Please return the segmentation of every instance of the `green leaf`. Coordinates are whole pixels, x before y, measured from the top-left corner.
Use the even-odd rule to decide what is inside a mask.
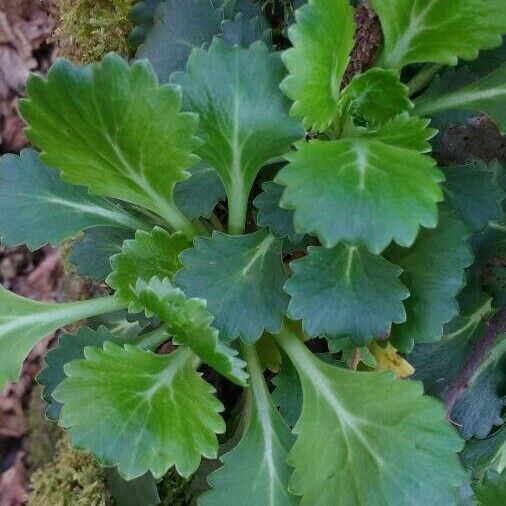
[[[506,470],[503,470],[501,474],[492,470],[488,471],[482,483],[474,485],[473,488],[475,492],[476,499],[479,506],[497,506],[505,503],[506,499]]]
[[[224,408],[212,394],[215,389],[203,380],[194,367],[194,354],[189,350],[182,347],[169,355],[159,355],[127,345],[123,348],[107,341],[102,349],[90,347],[85,348],[85,360],[73,361],[64,367],[68,377],[54,391],[53,396],[63,404],[59,424],[70,431],[73,446],[91,451],[103,466],[116,466],[124,479],[134,479],[150,471],[156,479],[161,478],[174,463],[181,476],[188,477],[198,468],[202,455],[207,458],[216,458],[218,445],[215,433],[224,433],[225,425],[218,413]]]
[[[349,4],[348,0],[310,0],[295,12],[296,23],[288,28],[288,37],[294,46],[283,53],[283,60],[289,72],[289,76],[282,83],[283,92],[294,101],[290,112],[292,116],[302,118],[304,128],[320,131],[326,129],[337,115],[341,83],[345,71],[348,65],[350,53],[354,44],[355,25],[353,8]]]
[[[502,214],[499,204],[506,195],[496,182],[494,173],[490,170],[483,168],[483,164],[475,162],[463,166],[449,167],[442,168],[446,178],[443,187],[447,202],[449,202],[456,214],[468,224],[472,230],[479,230],[483,228],[491,221],[500,220]]]
[[[0,234],[4,244],[12,245],[27,244],[32,251],[46,244],[56,245],[64,239],[90,227],[103,226],[112,226],[129,229],[144,228],[146,225],[116,205],[100,197],[93,196],[84,188],[67,184],[61,181],[57,172],[47,167],[41,162],[37,153],[32,150],[24,149],[19,156],[8,154],[1,158],[0,167]]]
[[[447,92],[435,97],[431,95],[421,97],[416,101],[414,110],[415,114],[422,116],[429,116],[442,111],[453,110],[469,110],[478,111],[488,115],[494,120],[502,134],[506,134],[506,63],[489,74],[474,82],[456,90]]]
[[[143,306],[138,300],[135,289],[136,283],[139,279],[149,282],[154,277],[167,278],[172,279],[181,266],[178,255],[189,246],[183,234],[179,233],[170,234],[160,227],[155,227],[151,233],[143,231],[137,231],[134,239],[127,240],[123,243],[122,252],[111,257],[112,273],[106,278],[106,283],[115,290],[115,299],[129,304],[129,311],[133,313],[143,311]]]
[[[415,244],[409,249],[392,246],[385,255],[388,259],[403,269],[401,280],[407,287],[411,294],[405,303],[407,318],[405,323],[393,326],[391,335],[394,346],[400,350],[406,352],[411,350],[414,342],[418,343],[439,341],[443,333],[443,325],[451,320],[459,311],[455,298],[464,285],[464,269],[472,263],[473,256],[466,240],[469,234],[466,226],[447,211],[443,209],[437,228],[422,231]]]
[[[180,257],[184,267],[176,276],[176,283],[183,288],[187,296],[205,299],[209,310],[215,317],[214,326],[219,329],[221,338],[229,342],[240,335],[245,342],[255,342],[265,330],[272,333],[279,332],[289,299],[283,291],[285,276],[281,259],[281,240],[276,239],[264,229],[254,233],[240,236],[231,236],[215,231],[211,238],[196,238],[194,248],[183,252]]]
[[[202,161],[195,168],[190,169],[191,177],[187,180],[177,184],[174,191],[174,196],[175,202],[179,209],[190,219],[195,219],[201,216],[208,217],[210,216],[218,202],[225,200],[225,190],[222,183],[214,169],[206,166]]]
[[[119,506],[156,506],[160,504],[160,499],[156,481],[149,472],[140,477],[133,480],[124,480],[115,468],[103,468],[107,481],[108,488],[113,495],[115,503]]]
[[[375,129],[368,129],[362,135],[363,137],[378,140],[385,144],[417,151],[421,153],[426,153],[431,151],[431,144],[428,142],[436,135],[437,130],[428,127],[430,120],[414,116],[410,116],[406,113],[399,115],[383,124]]]
[[[485,324],[485,320],[492,312],[490,298],[485,297],[470,311],[461,314],[444,327],[444,339],[435,343],[426,343],[416,344],[407,358],[415,368],[413,379],[423,381],[425,392],[430,395],[436,396],[442,399],[448,390],[457,378],[460,371],[466,362],[472,350],[472,342],[481,336]]]
[[[296,468],[290,482],[290,491],[302,497],[300,506],[326,506],[332,504],[365,505],[408,504],[420,497],[430,505],[442,505],[453,504],[454,488],[462,483],[465,477],[455,453],[463,446],[456,432],[444,419],[444,410],[440,402],[423,395],[421,384],[407,380],[396,380],[392,373],[370,373],[351,371],[326,364],[311,353],[294,333],[285,330],[278,340],[296,367],[302,383],[304,400],[302,414],[294,430],[298,437],[287,461]]]
[[[497,338],[496,342],[472,377],[467,388],[460,399],[456,403],[452,411],[451,416],[460,429],[461,434],[466,440],[471,437],[484,438],[490,433],[493,427],[504,423],[503,413],[506,396],[506,333]]]
[[[243,415],[246,419],[243,436],[237,445],[222,457],[223,466],[209,476],[208,481],[213,488],[199,498],[199,506],[222,506],[228,504],[240,504],[244,506],[294,506],[298,504],[298,498],[288,492],[288,483],[292,470],[286,462],[289,451],[294,441],[294,437],[273,403],[263,377],[261,367],[254,348],[245,352],[248,362],[252,386],[246,393],[246,403]]]
[[[249,18],[239,12],[233,20],[225,20],[222,24],[222,39],[227,46],[231,46],[238,45],[247,48],[255,42],[260,40],[270,47],[271,43],[271,32],[267,20],[263,17],[257,17]]]
[[[42,397],[48,404],[46,411],[46,415],[49,420],[57,421],[60,415],[62,404],[54,399],[52,395],[55,389],[66,377],[64,370],[64,366],[73,360],[86,358],[84,350],[88,346],[102,347],[103,343],[107,341],[114,341],[118,344],[125,340],[116,338],[106,327],[101,326],[95,331],[85,327],[79,329],[75,335],[65,334],[59,337],[57,346],[51,349],[45,356],[46,367],[37,375],[37,380],[43,387]]]
[[[214,2],[198,0],[170,0],[161,2],[156,11],[154,25],[145,38],[143,43],[138,49],[136,55],[138,59],[147,58],[151,63],[161,82],[167,82],[171,74],[175,71],[184,69],[192,48],[201,47],[211,41],[213,37],[221,32],[221,25],[224,15],[222,8],[214,7]]]
[[[293,222],[293,211],[288,210],[280,207],[280,201],[284,188],[271,181],[268,181],[262,184],[263,192],[255,198],[253,204],[259,210],[256,219],[258,225],[265,227],[269,227],[274,236],[283,238],[287,237],[293,245],[300,242],[304,236],[295,232]]]
[[[149,313],[153,313],[161,319],[166,325],[167,330],[176,344],[185,345],[192,349],[199,357],[204,362],[231,381],[242,386],[246,385],[248,376],[244,370],[245,363],[236,356],[238,352],[221,341],[217,331],[212,325],[213,316],[206,308],[206,301],[197,298],[187,299],[182,291],[178,288],[174,288],[168,279],[161,280],[154,277],[149,283],[139,278],[135,290],[136,297]]]
[[[94,283],[99,283],[105,280],[112,270],[110,259],[115,254],[121,253],[123,242],[128,239],[131,239],[135,233],[131,230],[109,227],[96,227],[87,230],[84,234],[83,238],[73,243],[71,246],[70,254],[68,258],[70,262],[76,269],[77,274],[82,277],[89,277]]]
[[[438,184],[444,178],[432,159],[415,151],[387,144],[378,139],[349,138],[335,141],[315,141],[297,144],[298,150],[285,155],[289,162],[276,176],[275,182],[286,186],[281,202],[282,207],[295,210],[294,222],[297,233],[314,233],[325,247],[334,247],[339,241],[362,242],[374,253],[379,253],[393,240],[404,246],[409,246],[414,242],[420,225],[431,228],[437,225],[437,202],[442,201],[442,191]]]
[[[129,14],[129,18],[133,25],[133,29],[129,35],[128,40],[129,44],[134,48],[136,48],[144,41],[146,36],[152,28],[153,26],[155,15],[158,4],[163,2],[163,0],[143,0],[141,1],[137,1],[130,10]]]
[[[171,77],[171,81],[181,85],[184,91],[184,108],[199,113],[200,121],[199,134],[205,142],[197,152],[208,164],[216,169],[226,189],[229,200],[229,219],[235,227],[242,230],[249,192],[260,169],[269,159],[284,154],[295,140],[300,139],[303,133],[297,123],[288,117],[288,103],[279,89],[279,84],[284,74],[283,66],[278,54],[270,53],[265,45],[259,41],[247,49],[236,47],[227,47],[218,39],[214,39],[208,51],[195,49],[190,57],[186,74],[178,72]]]
[[[197,123],[196,115],[180,112],[181,91],[171,85],[159,86],[151,66],[146,62],[136,62],[130,67],[120,56],[110,53],[102,62],[85,67],[75,67],[66,60],[58,60],[50,70],[47,80],[32,74],[27,86],[28,99],[21,102],[21,110],[29,125],[27,133],[31,141],[41,149],[43,162],[62,170],[62,178],[69,183],[88,186],[93,193],[116,198],[141,206],[160,215],[176,228],[192,236],[191,225],[175,206],[173,200],[173,189],[175,184],[188,178],[189,174],[185,169],[197,162],[197,157],[191,154],[198,144],[195,134]]]
[[[371,0],[371,6],[380,18],[384,37],[384,49],[380,59],[380,66],[399,69],[408,64],[430,62],[456,66],[458,58],[469,60],[475,59],[480,49],[491,49],[501,44],[501,35],[506,32],[506,0],[441,0],[421,1],[389,0]]]
[[[374,124],[383,123],[397,115],[410,110],[413,106],[408,96],[409,91],[407,86],[400,82],[397,71],[373,68],[363,73],[357,74],[343,91],[341,97],[341,108],[343,112],[347,111],[353,116]]]
[[[85,301],[62,303],[44,303],[24,298],[7,290],[0,285],[0,391],[8,381],[17,381],[23,361],[34,346],[45,336],[70,323],[93,316],[110,312],[124,308],[123,304],[110,297],[101,297]]]
[[[304,333],[312,338],[324,335],[335,337],[348,336],[360,347],[374,338],[388,336],[392,322],[399,323],[405,321],[406,315],[402,301],[408,297],[409,293],[398,278],[402,270],[381,257],[370,253],[363,247],[346,244],[340,244],[330,250],[320,247],[308,247],[308,255],[291,263],[293,274],[286,283],[285,289],[291,296],[288,312],[289,317],[296,320],[302,320]]]
[[[472,470],[474,474],[482,472],[488,468],[500,471],[506,467],[506,424],[491,435],[483,439],[472,439],[468,441],[460,454],[461,460],[466,468]]]
[[[303,402],[302,395],[302,387],[296,370],[292,363],[287,356],[283,354],[283,358],[279,373],[273,377],[272,382],[275,387],[272,393],[273,402],[277,405],[283,418],[289,426],[293,428],[300,417]]]
[[[374,355],[370,351],[368,346],[357,347],[355,343],[348,337],[333,338],[333,337],[326,336],[327,344],[330,352],[333,353],[341,352],[341,361],[346,363],[348,366],[355,362],[362,363],[367,367],[374,369],[378,368],[378,362]]]

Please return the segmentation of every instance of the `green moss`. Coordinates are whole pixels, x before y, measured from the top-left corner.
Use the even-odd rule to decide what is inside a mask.
[[[31,481],[31,491],[28,498],[27,506],[114,506],[115,502],[107,488],[105,476],[102,469],[90,455],[72,449],[65,436],[56,444],[56,453],[52,461],[32,474]],[[161,499],[160,506],[187,506],[191,503],[190,485],[191,481],[180,477],[172,468],[159,485],[159,491]],[[53,454],[51,447],[44,444],[41,447],[48,449],[49,455]],[[37,453],[39,460],[43,463],[43,455]],[[33,437],[40,435],[34,433]]]
[[[45,410],[46,404],[41,398],[42,388],[38,386],[31,392],[27,415],[29,432],[27,440],[27,459],[31,469],[36,470],[46,465],[48,461],[53,458],[56,452],[57,446],[62,436],[62,432],[56,424],[48,422],[45,416]]]
[[[31,491],[27,502],[27,506],[110,506],[114,504],[105,483],[105,478],[99,465],[88,455],[74,450],[70,448],[65,438],[58,443],[57,455],[48,466],[37,471],[31,476]]]
[[[60,21],[55,36],[59,49],[59,54],[79,63],[88,63],[100,60],[104,54],[110,51],[115,51],[122,54],[129,55],[131,50],[127,42],[127,38],[132,28],[131,23],[128,18],[129,10],[136,0],[60,0]]]

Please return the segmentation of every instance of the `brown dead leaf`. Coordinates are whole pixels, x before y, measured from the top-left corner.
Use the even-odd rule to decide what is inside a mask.
[[[7,471],[0,475],[0,506],[20,506],[24,504],[26,497],[26,492],[28,481],[28,473],[24,463],[24,452],[18,452],[14,465],[10,467]]]

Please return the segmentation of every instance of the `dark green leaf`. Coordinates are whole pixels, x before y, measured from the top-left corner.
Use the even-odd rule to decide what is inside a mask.
[[[414,343],[439,341],[443,333],[443,325],[451,320],[459,311],[455,298],[464,285],[464,269],[472,263],[473,256],[466,241],[469,234],[466,226],[443,208],[437,228],[423,230],[414,245],[410,249],[393,246],[385,253],[388,259],[403,269],[401,279],[411,293],[405,304],[407,315],[407,322],[392,327],[393,345],[401,351],[410,351]]]
[[[215,316],[214,325],[219,329],[221,338],[228,342],[240,335],[245,342],[255,342],[265,330],[274,333],[280,330],[283,315],[286,310],[288,299],[282,288],[285,278],[281,257],[281,240],[275,238],[264,229],[251,234],[240,236],[231,236],[215,231],[211,238],[197,238],[194,248],[183,252],[180,257],[184,267],[176,277],[176,283],[183,288],[186,294],[191,297],[199,297],[206,300],[209,311]]]
[[[388,336],[392,322],[405,322],[406,315],[402,301],[408,297],[409,293],[398,278],[402,270],[380,256],[371,254],[363,247],[341,244],[331,249],[319,247],[309,247],[307,256],[291,263],[293,274],[286,284],[285,289],[291,296],[288,313],[292,319],[302,320],[305,334],[312,337],[326,335],[334,337],[348,336],[359,346],[369,342],[372,338]]]
[[[83,238],[73,243],[69,257],[69,261],[75,266],[78,275],[84,277],[89,277],[93,282],[98,283],[102,282],[111,273],[112,269],[110,261],[110,257],[121,252],[122,247],[124,240],[131,239],[134,235],[134,231],[130,230],[110,227],[96,227],[86,231]]]
[[[293,222],[293,211],[288,210],[280,207],[280,201],[283,191],[283,187],[271,181],[266,181],[262,186],[263,191],[253,202],[254,206],[258,209],[257,222],[260,226],[269,227],[274,236],[283,238],[287,237],[291,243],[296,244],[302,240],[304,236],[295,232]]]
[[[493,470],[488,471],[482,483],[478,484],[473,487],[475,494],[478,506],[498,506],[503,505],[506,501],[506,469],[504,469],[501,474]]]
[[[271,33],[267,21],[262,17],[257,17],[249,18],[240,13],[232,20],[227,20],[222,23],[222,37],[225,44],[229,46],[238,45],[247,48],[256,41],[261,40],[270,46],[271,42]]]
[[[501,133],[506,133],[506,63],[489,74],[466,86],[457,90],[444,93],[437,97],[431,98],[427,98],[425,95],[415,102],[415,113],[422,116],[429,115],[448,110],[472,110],[487,114],[496,122]]]
[[[117,506],[155,506],[160,504],[160,497],[158,493],[157,484],[151,473],[147,473],[140,477],[133,480],[124,480],[121,476],[114,468],[104,468],[104,472],[106,476],[108,487],[113,496]]]
[[[215,38],[208,51],[197,49],[191,53],[186,74],[178,72],[172,76],[171,81],[184,87],[184,109],[198,112],[200,119],[199,135],[205,140],[198,153],[207,163],[216,169],[226,189],[229,200],[229,212],[235,217],[236,208],[244,214],[250,189],[260,169],[270,158],[284,154],[295,140],[300,139],[303,133],[297,123],[288,117],[288,102],[279,89],[279,84],[284,74],[283,66],[278,54],[269,53],[266,45],[259,41],[247,49],[236,47],[226,47],[221,40]]]
[[[103,226],[113,226],[128,230],[147,227],[146,225],[119,207],[103,198],[90,195],[86,188],[71,185],[63,182],[56,171],[44,165],[36,152],[27,149],[22,151],[19,157],[11,154],[2,157],[0,165],[0,234],[4,244],[12,245],[27,244],[31,250],[35,250],[46,244],[56,245],[64,239],[90,227]]]
[[[225,200],[225,190],[222,183],[214,169],[207,167],[201,162],[194,168],[190,170],[191,176],[188,180],[177,184],[174,191],[174,198],[177,206],[188,218],[195,219],[201,216],[209,217],[219,201]]]
[[[500,219],[502,214],[499,205],[505,195],[504,191],[496,184],[494,173],[490,170],[482,168],[478,163],[472,163],[467,165],[454,167],[446,167],[442,168],[446,178],[443,186],[446,198],[456,213],[474,230],[482,229],[491,221]]]

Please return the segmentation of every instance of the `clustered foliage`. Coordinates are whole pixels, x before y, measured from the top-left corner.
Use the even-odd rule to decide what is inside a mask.
[[[133,7],[135,59],[131,64],[112,52],[98,63],[83,68],[58,59],[46,78],[31,76],[21,107],[30,140],[38,148],[2,158],[0,174],[0,231],[4,244],[53,245],[84,231],[71,256],[80,274],[111,287],[111,295],[80,302],[53,304],[30,301],[0,288],[0,383],[16,380],[24,357],[44,335],[76,320],[90,319],[75,335],[63,335],[39,377],[49,417],[69,432],[73,447],[91,452],[105,468],[114,468],[117,489],[140,488],[154,501],[156,484],[171,468],[206,485],[197,500],[201,506],[246,505],[303,506],[425,504],[502,504],[505,490],[504,417],[506,333],[494,320],[503,315],[505,230],[503,167],[474,160],[462,167],[439,167],[429,153],[439,140],[436,128],[461,120],[464,111],[489,115],[503,134],[506,130],[506,53],[501,37],[506,31],[506,0],[370,0],[383,29],[384,45],[373,67],[341,85],[354,46],[355,8],[346,0],[310,0],[298,8],[286,32],[289,48],[278,52],[260,5],[244,0],[213,2],[205,0],[146,0]],[[475,359],[476,348],[487,352],[457,395],[461,370]],[[225,385],[242,393],[235,407],[222,395]],[[170,339],[172,352],[160,353],[159,346]]]

